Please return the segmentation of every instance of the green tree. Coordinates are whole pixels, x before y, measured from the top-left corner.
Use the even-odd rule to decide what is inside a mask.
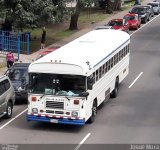
[[[67,14],[67,10],[64,4],[64,0],[0,0],[0,5],[1,9],[5,10],[6,14],[5,15],[5,27],[9,23],[11,27],[12,25],[16,28],[20,28],[22,31],[22,29],[27,27],[32,28],[39,27],[46,24],[50,23],[59,22],[63,20],[66,16]]]
[[[93,0],[77,0],[77,2],[76,6],[71,12],[71,18],[70,23],[69,30],[77,30],[78,28],[78,19],[81,12],[84,7],[91,7],[91,4],[95,1]]]

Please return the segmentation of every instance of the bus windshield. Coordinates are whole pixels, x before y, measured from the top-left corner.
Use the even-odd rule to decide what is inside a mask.
[[[36,94],[52,95],[65,96],[80,96],[81,93],[86,91],[86,78],[85,76],[75,75],[70,75],[54,74],[36,73],[31,73],[29,74],[30,82],[30,92]]]

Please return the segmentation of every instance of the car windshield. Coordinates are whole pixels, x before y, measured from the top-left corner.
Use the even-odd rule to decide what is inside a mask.
[[[28,73],[26,69],[13,69],[9,71],[9,78],[13,81],[17,81],[18,80],[19,81],[23,79],[24,78],[26,78],[27,74]]]
[[[54,74],[36,73],[31,73],[30,75],[29,73],[30,83],[30,91],[31,93],[49,95],[67,96],[79,96],[79,94],[86,91],[86,77],[78,75],[70,75]]]
[[[143,8],[134,8],[130,11],[133,13],[139,13],[137,14],[141,13],[145,13],[145,9]]]
[[[123,24],[123,22],[121,21],[111,21],[107,24],[110,26],[122,26]]]
[[[127,20],[136,20],[138,18],[135,16],[124,16],[124,19]]]

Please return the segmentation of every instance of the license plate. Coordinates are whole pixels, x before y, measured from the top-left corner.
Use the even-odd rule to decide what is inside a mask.
[[[50,119],[50,122],[53,123],[58,123],[58,120],[54,119]]]

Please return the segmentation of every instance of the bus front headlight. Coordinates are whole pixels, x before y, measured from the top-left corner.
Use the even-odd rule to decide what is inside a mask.
[[[78,112],[74,111],[73,110],[71,114],[73,117],[77,117],[78,116]]]

